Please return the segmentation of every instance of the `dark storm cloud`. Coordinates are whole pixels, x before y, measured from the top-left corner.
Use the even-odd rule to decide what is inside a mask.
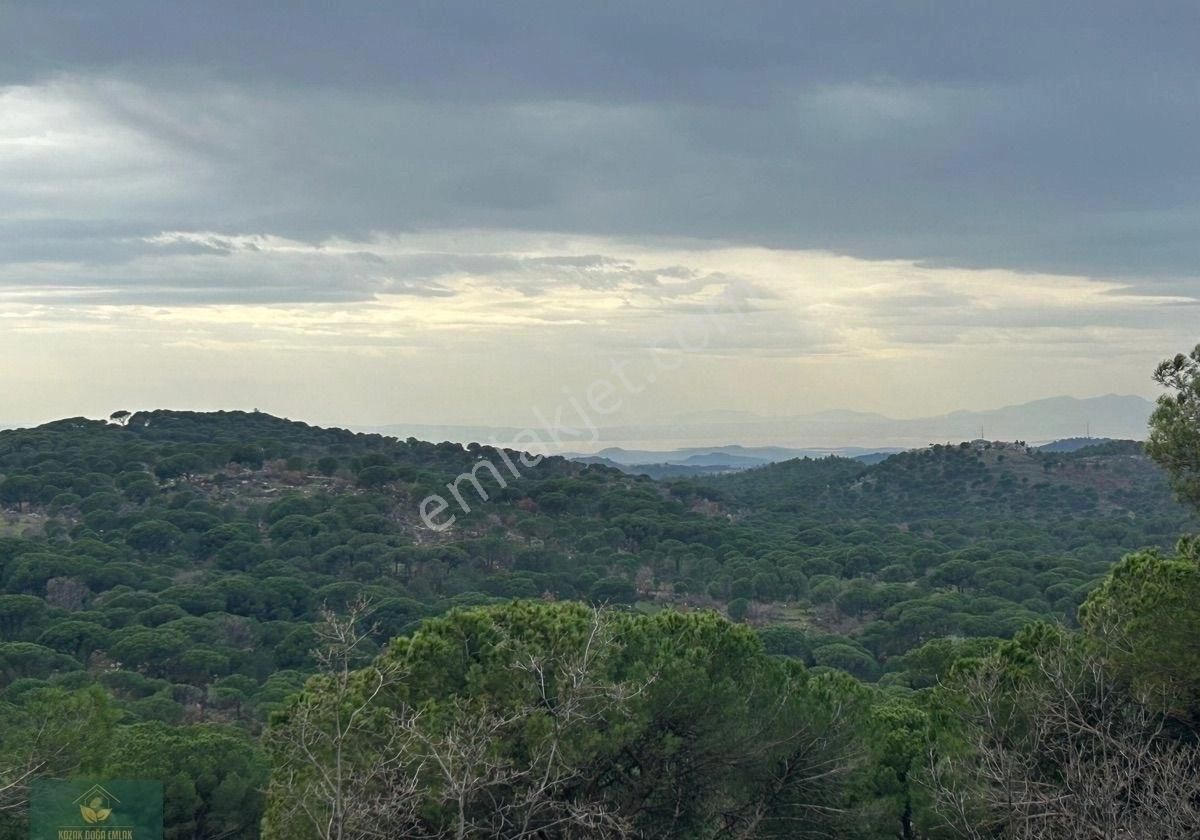
[[[994,267],[1120,277],[1143,293],[1194,294],[1200,251],[1200,8],[1193,3],[1029,2],[997,3],[460,3],[328,4],[112,2],[42,3],[0,3],[0,84],[38,86],[71,79],[68,94],[161,153],[155,170],[172,176],[132,190],[118,172],[109,188],[128,199],[115,202],[102,188],[68,200],[42,186],[56,169],[51,160],[32,187],[7,173],[0,199],[25,209],[20,224],[54,223],[58,232],[0,247],[0,260],[32,259],[61,250],[100,264],[136,257],[141,246],[119,244],[167,230],[278,234],[308,241],[425,229],[498,228],[625,236],[683,236],[973,267]],[[370,294],[374,281],[335,283],[336,294]],[[421,286],[422,268],[394,281]],[[276,287],[304,297],[302,282]],[[218,248],[192,240],[177,249]]]
[[[38,0],[5,4],[4,71],[7,80],[21,82],[64,69],[153,68],[190,65],[210,69],[230,79],[394,90],[452,99],[736,100],[799,83],[832,83],[888,77],[900,82],[1007,83],[1093,76],[1110,81],[1135,68],[1143,75],[1194,70],[1197,8],[1191,3],[1037,2],[894,3],[829,0],[822,2],[716,2],[701,0],[649,3],[632,0],[589,3],[519,0],[503,3],[426,0],[387,4],[176,2],[127,0],[102,4]]]

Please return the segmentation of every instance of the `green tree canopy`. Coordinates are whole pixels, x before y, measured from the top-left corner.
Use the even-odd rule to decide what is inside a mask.
[[[1180,354],[1160,364],[1155,373],[1155,380],[1172,391],[1159,398],[1156,410],[1152,416],[1147,449],[1150,455],[1166,469],[1179,496],[1195,506],[1200,508],[1200,343],[1187,355]]]

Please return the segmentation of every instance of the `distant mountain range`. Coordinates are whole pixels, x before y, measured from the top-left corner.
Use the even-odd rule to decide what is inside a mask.
[[[581,453],[564,453],[565,457],[584,462],[602,462],[619,466],[661,464],[702,468],[715,467],[748,468],[798,458],[820,458],[832,455],[848,458],[860,458],[878,454],[891,454],[902,449],[896,448],[880,450],[858,447],[800,449],[774,446],[752,447],[737,445],[690,447],[671,450],[637,450],[618,447],[608,447],[592,455]]]
[[[733,445],[711,448],[691,448],[669,451],[641,451],[610,447],[593,456],[567,452],[566,457],[581,463],[600,464],[631,474],[643,474],[656,479],[671,479],[736,472],[799,458],[821,458],[831,455],[858,461],[866,465],[879,463],[904,449],[867,450],[854,447],[831,450],[791,449],[780,447],[746,447]],[[1032,447],[1036,451],[1048,453],[1073,453],[1086,448],[1113,442],[1112,438],[1084,437],[1063,439]]]
[[[823,458],[831,455],[858,460],[868,464],[876,463],[903,449],[870,450],[854,447],[835,449],[792,449],[781,447],[744,447],[737,444],[717,447],[703,447],[664,451],[629,450],[618,447],[607,448],[594,455],[567,452],[564,456],[581,463],[601,464],[632,474],[642,474],[657,479],[665,479],[733,472],[799,458]]]
[[[833,454],[855,457],[931,444],[984,438],[994,440],[1022,440],[1035,444],[1074,438],[1144,439],[1154,403],[1138,395],[1109,395],[1091,398],[1055,397],[984,411],[965,411],[903,420],[874,413],[840,410],[785,417],[767,417],[749,412],[721,410],[684,415],[668,423],[601,427],[595,435],[574,438],[559,433],[560,444],[551,444],[549,432],[532,427],[534,434],[548,443],[542,451],[578,456],[586,453],[626,464],[668,463],[686,466],[685,459],[696,456],[695,467],[719,465],[703,459],[715,452],[725,456],[719,463],[735,464],[730,458],[752,459],[742,467],[797,457]],[[518,427],[450,426],[397,424],[356,430],[436,441],[511,443],[524,431]]]

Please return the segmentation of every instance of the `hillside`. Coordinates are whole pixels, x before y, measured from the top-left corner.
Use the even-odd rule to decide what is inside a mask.
[[[1153,517],[1178,509],[1160,470],[1146,455],[1137,441],[1110,441],[1064,451],[1034,448],[1018,443],[975,441],[954,445],[939,445],[898,453],[872,465],[844,459],[796,460],[718,478],[703,483],[727,494],[730,501],[760,511],[784,510],[801,511],[809,507],[855,510],[873,518],[956,517],[990,516],[1000,512],[1020,513],[1042,519],[1089,514],[1120,514]]]
[[[1115,443],[1062,455],[998,445],[939,447],[896,455],[874,466],[839,458],[793,461],[727,476],[660,484],[605,468],[549,458],[500,489],[484,476],[489,496],[440,533],[422,526],[418,504],[497,451],[486,447],[423,443],[317,428],[256,413],[136,413],[123,425],[72,418],[30,430],[0,432],[0,498],[4,522],[0,545],[0,627],[4,643],[24,645],[2,663],[0,691],[30,680],[100,681],[148,718],[260,720],[309,666],[310,625],[323,605],[339,608],[361,595],[373,600],[379,642],[455,605],[518,597],[575,598],[615,604],[713,606],[761,626],[793,627],[792,652],[876,678],[895,655],[938,635],[1007,635],[1033,616],[1070,617],[1089,587],[1122,553],[1142,545],[1169,545],[1187,522],[1136,443]],[[821,650],[841,643],[841,659],[822,659]]]
[[[979,442],[909,451],[870,466],[844,459],[797,460],[730,475],[708,477],[674,485],[677,493],[706,500],[755,533],[760,544],[776,546],[807,579],[806,608],[764,610],[780,621],[794,620],[810,629],[843,635],[886,668],[886,659],[938,635],[1006,635],[1022,622],[1043,615],[1068,621],[1093,584],[1123,553],[1139,545],[1169,546],[1179,533],[1196,528],[1196,521],[1172,497],[1162,472],[1145,456],[1140,443],[1115,441],[1065,454],[1040,452],[1022,445]]]

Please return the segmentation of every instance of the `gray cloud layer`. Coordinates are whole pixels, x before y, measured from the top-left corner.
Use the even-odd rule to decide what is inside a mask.
[[[999,267],[1123,278],[1143,293],[1194,294],[1200,256],[1200,8],[1192,3],[1033,2],[940,4],[819,3],[403,3],[336,9],[326,4],[112,2],[103,3],[0,3],[0,85],[9,85],[5,115],[72,136],[69,143],[0,152],[0,255],[8,282],[48,283],[45,262],[62,263],[137,297],[146,284],[146,238],[170,230],[276,234],[310,242],[393,231],[499,228],[620,236],[691,237],[975,267]],[[324,300],[370,294],[376,288],[358,268],[332,290],[259,275],[208,280],[212,300]],[[437,294],[418,264],[396,287]],[[168,294],[175,280],[162,276],[150,284]],[[176,249],[218,247],[189,241]]]

